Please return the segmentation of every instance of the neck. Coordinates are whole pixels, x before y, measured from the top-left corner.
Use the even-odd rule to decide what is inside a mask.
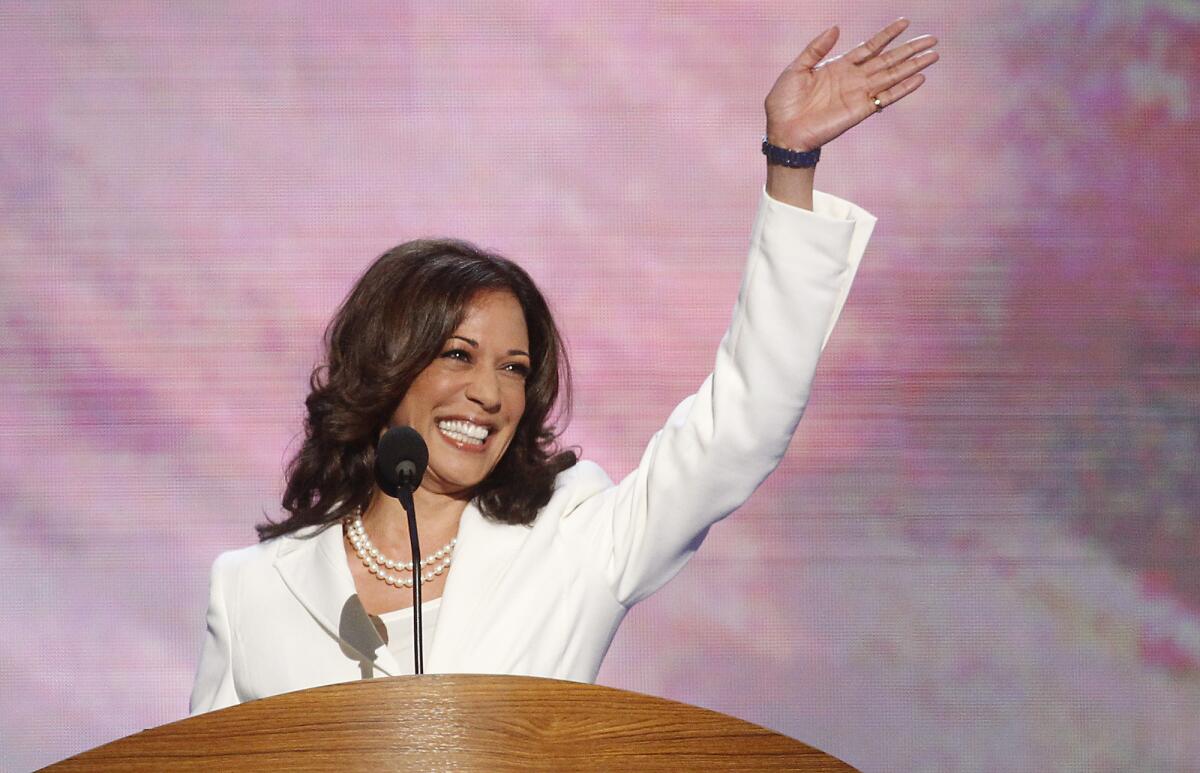
[[[431,545],[433,550],[446,543],[457,534],[460,520],[468,500],[431,492],[420,487],[413,492],[418,527],[423,550]],[[381,549],[390,548],[396,555],[408,553],[408,526],[407,515],[399,501],[376,490],[370,504],[363,516],[364,525],[373,540]]]

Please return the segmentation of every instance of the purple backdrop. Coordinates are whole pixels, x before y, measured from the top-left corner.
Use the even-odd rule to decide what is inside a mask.
[[[459,235],[518,258],[543,283],[569,339],[579,389],[568,440],[619,477],[674,405],[704,378],[733,301],[761,178],[761,101],[778,71],[823,26],[839,21],[850,45],[903,11],[941,38],[941,60],[923,91],[826,148],[818,185],[876,212],[881,224],[824,361],[810,411],[781,469],[672,584],[632,613],[602,671],[601,682],[708,706],[778,729],[872,771],[1198,770],[1200,765],[1200,140],[1196,131],[1200,17],[1190,0],[931,1],[908,8],[871,0],[853,3],[450,3],[127,3],[0,3],[0,583],[0,770],[24,770],[184,714],[202,630],[208,566],[219,551],[249,543],[262,514],[275,512],[322,326],[358,273],[387,246],[422,235]]]

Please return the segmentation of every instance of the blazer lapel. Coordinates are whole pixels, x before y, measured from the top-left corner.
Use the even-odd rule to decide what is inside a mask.
[[[432,673],[506,673],[521,653],[501,650],[495,641],[482,641],[503,626],[520,626],[525,624],[510,602],[512,571],[535,572],[564,514],[572,512],[582,501],[613,485],[602,470],[594,464],[583,461],[560,475],[554,495],[531,526],[516,526],[487,520],[472,501],[462,514],[451,570],[447,578],[433,640],[426,652],[426,671]]]
[[[526,527],[517,527],[487,521],[473,502],[468,504],[462,515],[454,554],[452,570],[448,574],[433,640],[427,654],[426,671],[432,673],[451,673],[463,670],[467,662],[477,669],[483,662],[477,657],[467,659],[478,642],[482,625],[488,618],[487,610],[496,603],[494,598],[530,530]]]
[[[348,657],[370,665],[389,676],[402,673],[391,652],[385,647],[358,596],[342,544],[343,535],[339,524],[334,523],[312,536],[287,538],[289,543],[281,549],[274,565],[287,587],[323,628],[340,642]]]

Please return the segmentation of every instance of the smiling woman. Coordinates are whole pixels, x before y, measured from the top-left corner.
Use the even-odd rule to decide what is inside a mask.
[[[394,426],[413,426],[424,438],[431,454],[421,489],[452,498],[469,499],[502,458],[516,432],[525,411],[525,384],[531,366],[525,312],[512,292],[494,291],[479,292],[468,304],[463,319],[446,344],[442,353],[419,374],[403,397],[391,421]]]
[[[326,331],[326,361],[312,373],[305,442],[290,467],[282,506],[292,515],[284,521],[259,525],[260,539],[273,538],[308,526],[332,523],[349,512],[385,506],[373,483],[375,444],[386,427],[408,424],[418,429],[431,449],[431,465],[417,500],[423,514],[433,515],[439,502],[425,502],[426,485],[457,499],[480,497],[481,509],[490,517],[509,523],[529,523],[549,498],[556,475],[576,462],[573,452],[556,452],[555,404],[569,404],[569,372],[565,351],[546,301],[528,274],[514,262],[456,240],[419,240],[400,245],[379,257],[352,289]],[[479,447],[486,459],[474,461],[477,477],[468,485],[453,478],[453,465],[440,450],[456,435],[478,434],[480,427],[499,432]],[[446,425],[451,434],[437,430],[437,423],[475,421],[475,428]],[[466,439],[454,448],[470,452]],[[496,368],[494,379],[485,371]]]
[[[327,331],[326,362],[312,374],[305,443],[291,466],[283,503],[288,519],[259,526],[260,545],[224,554],[214,563],[205,642],[192,698],[193,713],[316,685],[408,672],[401,630],[415,577],[429,583],[422,603],[427,673],[513,673],[592,682],[627,610],[673,577],[698,547],[710,526],[739,507],[781,460],[804,409],[821,350],[843,305],[875,219],[848,202],[813,191],[813,171],[821,146],[921,86],[920,71],[937,59],[928,36],[887,50],[908,23],[900,19],[845,55],[822,63],[838,38],[836,27],[819,35],[782,74],[766,99],[767,182],[752,235],[749,262],[731,325],[718,350],[711,377],[678,407],[648,444],[639,466],[616,485],[595,465],[556,448],[555,404],[568,393],[566,355],[545,301],[526,273],[512,262],[456,241],[409,242],[382,255],[355,285]],[[389,425],[412,425],[430,447],[429,467],[414,496],[422,540],[441,546],[428,556],[411,555],[402,507],[377,489],[372,474],[376,442]]]

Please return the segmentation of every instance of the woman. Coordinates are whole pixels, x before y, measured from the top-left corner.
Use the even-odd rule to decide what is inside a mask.
[[[360,280],[329,327],[327,363],[314,374],[305,444],[291,467],[284,505],[291,517],[259,527],[261,544],[220,556],[213,567],[207,632],[190,707],[196,713],[304,687],[411,672],[409,625],[413,572],[423,572],[426,672],[526,674],[591,682],[626,610],[672,577],[696,549],[711,525],[738,507],[778,463],[802,413],[821,348],[840,310],[875,220],[856,206],[812,191],[816,151],[865,118],[915,91],[925,78],[918,73],[937,59],[930,36],[887,49],[908,24],[901,18],[846,54],[819,65],[838,39],[836,26],[818,36],[782,74],[766,99],[767,182],[740,297],[711,375],[697,393],[680,404],[650,443],[637,469],[615,486],[597,466],[555,450],[551,414],[565,367],[561,343],[541,294],[517,265],[459,242],[412,242],[385,253]],[[406,519],[397,501],[380,494],[371,477],[375,441],[388,426],[411,425],[431,449],[428,470],[414,495],[427,562],[409,555]]]

